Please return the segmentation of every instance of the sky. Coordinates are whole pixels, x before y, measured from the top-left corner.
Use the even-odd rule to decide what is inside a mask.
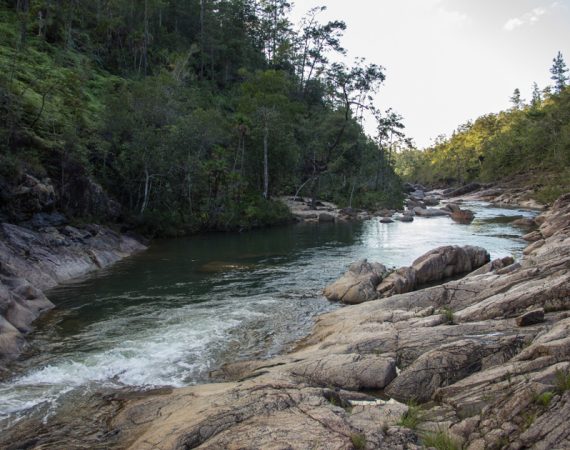
[[[570,68],[570,0],[298,0],[294,0],[293,19],[297,20],[313,6],[327,6],[327,10],[321,15],[321,21],[340,19],[346,22],[347,28],[342,42],[350,59],[361,57],[386,68],[386,81],[376,97],[376,106],[383,110],[390,107],[403,116],[408,137],[412,137],[419,148],[428,147],[439,134],[448,135],[461,124],[485,114],[510,108],[509,100],[515,88],[519,88],[524,99],[530,99],[533,81],[541,88],[552,84],[549,70],[559,50]],[[373,134],[374,126],[369,122],[366,126],[368,132]]]

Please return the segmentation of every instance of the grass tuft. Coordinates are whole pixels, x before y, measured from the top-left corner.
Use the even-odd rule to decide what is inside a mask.
[[[440,312],[440,313],[444,318],[447,324],[451,325],[454,324],[454,313],[452,309],[448,307],[444,307]]]
[[[366,438],[364,434],[360,433],[352,433],[350,437],[353,447],[358,450],[364,449],[366,445]]]
[[[423,421],[421,407],[417,405],[413,400],[408,403],[408,410],[403,414],[398,423],[399,426],[405,427],[411,429],[416,429],[419,424]]]
[[[555,382],[556,390],[560,393],[562,393],[568,390],[570,390],[570,373],[569,371],[557,370],[555,373]]]
[[[541,394],[536,394],[533,399],[536,404],[542,407],[547,407],[550,403],[555,394],[555,393],[551,391],[547,391]]]
[[[442,431],[432,433],[428,433],[421,439],[425,447],[434,448],[438,450],[461,450],[461,445],[447,433]]]

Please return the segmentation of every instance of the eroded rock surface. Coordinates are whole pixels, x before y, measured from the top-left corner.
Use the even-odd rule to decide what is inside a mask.
[[[43,312],[53,307],[42,291],[65,281],[104,267],[145,248],[142,244],[133,238],[116,233],[109,228],[93,225],[80,229],[68,225],[60,228],[48,227],[39,232],[12,224],[2,223],[0,227],[0,366],[5,361],[16,356],[22,351],[25,341],[23,336],[30,331],[32,322]],[[45,197],[49,200],[49,191]]]
[[[328,286],[324,290],[324,295],[330,300],[335,301],[339,301],[350,304],[356,304],[371,300],[377,297],[375,289],[387,272],[386,267],[378,263],[370,263],[366,260],[361,260],[350,265],[348,271],[338,280]]]
[[[67,448],[95,448],[94,441],[109,448],[154,449],[227,448],[349,449],[354,448],[417,449],[430,432],[445,433],[465,449],[562,449],[570,447],[570,293],[570,194],[559,199],[539,220],[542,245],[526,253],[522,261],[498,260],[463,278],[426,289],[396,295],[343,308],[319,317],[312,334],[298,344],[293,352],[265,361],[244,361],[226,366],[215,375],[227,381],[166,392],[122,400],[119,407],[99,406],[99,411],[107,411],[94,427],[82,433],[75,432]],[[49,419],[54,426],[33,441],[39,448],[54,448],[61,443],[61,430],[71,430],[74,419],[57,413]],[[0,445],[22,446],[29,442],[33,422],[19,424],[0,437]],[[544,321],[519,328],[516,318],[543,307]],[[387,385],[384,391],[394,398],[388,402],[361,390]],[[375,277],[373,268],[355,271],[353,276]],[[419,400],[419,412],[396,400]],[[405,428],[415,416],[414,429]],[[48,425],[38,423],[44,431]]]

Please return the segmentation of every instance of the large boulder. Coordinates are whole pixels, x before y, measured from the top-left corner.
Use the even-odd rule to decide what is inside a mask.
[[[413,216],[408,214],[403,214],[403,215],[396,217],[396,220],[407,223],[413,222],[414,220]]]
[[[414,261],[412,265],[416,272],[416,280],[420,285],[450,277],[459,274],[470,272],[490,261],[490,254],[483,248],[475,246],[443,246],[430,251]]]
[[[365,259],[351,264],[348,271],[339,279],[325,288],[323,293],[327,299],[352,304],[358,304],[376,298],[376,287],[387,273],[387,269],[384,265],[377,263],[370,263]]]
[[[422,217],[428,217],[447,216],[451,215],[451,212],[447,210],[441,209],[428,208],[414,207],[413,210],[416,215]]]
[[[466,210],[461,210],[452,212],[451,217],[455,222],[462,224],[469,224],[473,221],[475,216],[473,212],[470,210],[464,209]]]
[[[431,195],[424,197],[423,202],[424,202],[426,206],[437,206],[440,202],[440,198],[436,196],[432,195]]]
[[[383,298],[412,291],[423,285],[454,276],[471,272],[489,262],[490,257],[487,251],[481,247],[469,246],[460,247],[456,246],[443,246],[430,251],[414,261],[411,267],[403,267],[393,272],[382,281],[376,289],[379,297]]]
[[[411,267],[401,267],[389,275],[380,283],[376,289],[379,297],[387,297],[398,294],[413,291],[416,286],[416,279],[415,270]]]
[[[335,216],[329,213],[323,212],[324,213],[320,213],[318,217],[319,222],[324,223],[330,223],[335,221]]]

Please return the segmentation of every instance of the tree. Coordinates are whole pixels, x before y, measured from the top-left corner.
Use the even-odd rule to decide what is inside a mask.
[[[537,83],[535,81],[533,84],[532,96],[531,103],[531,107],[534,109],[538,108],[541,104],[542,100],[542,95]]]
[[[287,15],[291,8],[291,4],[286,0],[259,0],[257,13],[260,18],[259,22],[258,35],[260,46],[272,67],[281,67],[287,60],[290,55],[289,51],[291,47],[291,25]]]
[[[554,89],[556,93],[561,93],[565,88],[569,78],[566,74],[569,71],[564,60],[561,52],[559,51],[557,55],[553,60],[553,64],[550,70],[551,74],[552,74],[551,78],[554,82]]]
[[[513,95],[510,98],[511,103],[513,104],[513,108],[516,109],[521,109],[525,101],[521,98],[521,94],[519,88],[517,88],[513,91]]]
[[[380,186],[380,181],[382,181],[382,187],[385,187],[388,170],[392,163],[392,148],[396,141],[399,142],[404,140],[405,136],[403,132],[404,126],[402,122],[402,116],[389,109],[382,115],[378,113],[376,117],[377,123],[377,133],[376,142],[378,146],[376,174],[375,175],[374,189],[378,190]]]
[[[320,7],[312,8],[303,19],[301,25],[302,30],[296,44],[298,54],[296,71],[302,91],[306,95],[306,87],[313,79],[321,76],[324,72],[329,61],[327,57],[327,52],[336,52],[344,55],[346,53],[345,49],[341,46],[340,41],[342,34],[346,28],[346,24],[342,21],[331,21],[322,26],[317,20],[317,15],[321,12],[325,11],[326,7]]]
[[[278,142],[274,135],[286,132],[286,129],[292,125],[291,114],[293,106],[287,94],[290,88],[290,81],[284,72],[273,70],[265,70],[248,76],[248,80],[242,84],[242,95],[240,101],[240,112],[250,118],[251,122],[255,124],[255,135],[261,139],[262,151],[262,190],[264,199],[270,199],[270,175],[271,153],[275,154],[275,150],[271,151],[270,145],[277,147],[285,142]]]

